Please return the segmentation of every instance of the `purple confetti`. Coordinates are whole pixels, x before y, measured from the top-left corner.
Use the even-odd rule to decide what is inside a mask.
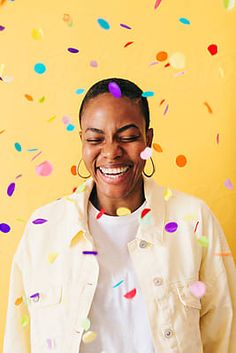
[[[163,113],[163,115],[166,115],[167,111],[168,111],[169,105],[167,104]]]
[[[133,29],[131,27],[125,24],[120,24],[121,27],[128,29]]]
[[[80,51],[78,49],[74,48],[68,48],[68,51],[71,53],[77,53]]]
[[[42,224],[48,221],[45,219],[39,218],[32,221],[33,224]]]
[[[0,31],[2,31],[6,28],[4,26],[0,25]]]
[[[224,185],[227,189],[232,190],[234,187],[230,179],[227,179],[224,183]]]
[[[116,98],[120,98],[121,96],[121,91],[119,85],[115,82],[110,82],[108,85],[109,92]]]
[[[7,189],[7,193],[10,198],[13,194],[15,189],[15,183],[14,182],[10,184]]]
[[[11,229],[9,225],[5,223],[0,223],[0,231],[4,233],[8,233],[10,230]]]
[[[97,255],[97,251],[83,251],[83,254],[88,255]]]
[[[39,302],[40,294],[39,293],[35,293],[31,295],[30,298],[34,300],[33,301],[37,302],[38,300]]]
[[[170,222],[165,225],[165,230],[170,233],[171,233],[175,232],[178,228],[178,224],[175,222]]]

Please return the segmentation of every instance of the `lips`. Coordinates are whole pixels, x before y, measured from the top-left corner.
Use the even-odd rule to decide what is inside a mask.
[[[131,166],[129,165],[122,165],[117,166],[101,166],[96,169],[100,172],[99,173],[106,182],[119,182],[123,180],[124,179],[131,168]]]

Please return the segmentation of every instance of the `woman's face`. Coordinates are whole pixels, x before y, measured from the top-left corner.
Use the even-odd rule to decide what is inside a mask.
[[[135,192],[140,192],[140,188],[142,184],[142,172],[144,168],[145,161],[140,158],[140,154],[147,146],[151,147],[153,133],[152,129],[145,130],[145,120],[138,103],[133,101],[126,97],[116,98],[109,93],[104,93],[92,99],[87,103],[84,109],[81,121],[82,130],[80,134],[82,141],[82,157],[88,170],[95,181],[98,194],[114,199],[126,199]]]

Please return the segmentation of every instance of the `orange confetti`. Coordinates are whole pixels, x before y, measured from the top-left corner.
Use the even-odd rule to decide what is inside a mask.
[[[155,143],[153,143],[153,147],[155,151],[159,152],[163,152],[162,148],[159,144]]]
[[[220,253],[215,253],[216,256],[232,256],[232,253],[230,252],[218,252]]]
[[[177,166],[182,167],[184,167],[186,165],[187,161],[186,157],[184,155],[180,155],[176,157],[176,162]]]
[[[29,101],[33,101],[33,97],[31,95],[25,94],[25,98]]]
[[[220,140],[220,136],[218,132],[216,138],[216,143],[219,144]]]
[[[160,107],[165,101],[165,99],[162,99],[161,103],[160,101]]]
[[[204,104],[207,108],[209,113],[212,113],[213,112],[210,106],[207,102],[204,102]]]
[[[23,298],[21,297],[23,296],[19,297],[16,299],[14,304],[17,306],[18,306],[23,303]]]
[[[4,131],[5,133],[5,130],[1,130],[0,133],[1,135]]]
[[[168,57],[168,56],[167,52],[163,51],[159,52],[158,52],[156,56],[156,58],[157,60],[163,62],[161,61],[165,61]]]
[[[74,164],[71,168],[71,171],[72,175],[77,175],[77,168]]]
[[[125,49],[127,47],[133,43],[135,42],[131,41],[129,42],[127,42],[124,46]]]

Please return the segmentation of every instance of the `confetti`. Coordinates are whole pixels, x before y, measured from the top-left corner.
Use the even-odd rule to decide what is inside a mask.
[[[216,44],[213,44],[209,45],[207,49],[208,49],[209,53],[212,55],[216,55],[218,51],[218,48]]]
[[[170,65],[170,63],[167,63],[167,65],[166,63],[164,67],[169,67]]]
[[[29,316],[27,315],[23,315],[25,316],[22,316],[21,320],[21,324],[24,329],[29,323]]]
[[[0,31],[2,31],[6,28],[4,26],[0,25]]]
[[[52,116],[52,117],[48,119],[48,122],[53,122],[51,121],[55,120],[56,116]]]
[[[58,253],[57,252],[53,252],[49,254],[48,255],[48,261],[50,264],[54,263],[57,257],[58,257]]]
[[[174,74],[175,78],[177,76],[183,75],[185,72],[186,71],[181,71],[179,72]]]
[[[183,69],[185,67],[186,63],[185,55],[182,53],[177,52],[177,53],[172,54],[170,58],[170,63],[173,68],[178,69]]]
[[[18,306],[23,303],[23,297],[21,297],[23,296],[19,297],[16,299],[14,304],[17,306]]]
[[[152,155],[152,149],[150,147],[146,147],[140,154],[141,159],[145,160],[149,159]]]
[[[89,319],[87,318],[83,320],[81,324],[82,328],[86,331],[88,331],[91,325],[91,323]]]
[[[218,132],[216,138],[216,143],[219,144],[220,140],[220,136]]]
[[[141,214],[141,218],[142,218],[150,212],[152,210],[150,208],[146,208],[142,210]]]
[[[212,113],[212,110],[210,106],[207,102],[204,102],[204,104],[207,108],[209,113]]]
[[[186,221],[189,222],[193,222],[197,221],[197,215],[193,214],[187,214],[182,218]]]
[[[213,255],[220,256],[232,256],[232,253],[230,252],[218,252],[220,253],[216,253]]]
[[[196,233],[199,223],[199,221],[197,221],[197,222],[194,229],[194,233]]]
[[[7,193],[10,198],[13,194],[15,190],[15,183],[13,182],[14,183],[10,183],[7,189]]]
[[[163,115],[166,115],[169,107],[169,105],[167,104],[164,110]]]
[[[46,340],[47,344],[47,348],[50,349],[54,349],[55,347],[55,340],[50,338],[49,338]]]
[[[71,48],[66,49],[71,53],[77,53],[80,51],[78,49],[70,47]]]
[[[96,216],[96,220],[97,219],[101,218],[104,213],[105,213],[105,209],[103,207],[98,213]]]
[[[146,91],[142,93],[142,97],[150,97],[154,96],[154,92],[152,91]]]
[[[154,9],[157,9],[159,7],[162,0],[156,0],[154,5]]]
[[[125,280],[122,280],[120,281],[116,284],[112,287],[115,288],[121,285],[124,281]]]
[[[86,344],[90,343],[95,340],[97,335],[96,332],[92,331],[89,331],[85,333],[82,337],[82,341]]]
[[[41,96],[43,97],[39,98],[38,102],[41,103],[43,103],[45,100],[46,99],[45,96]]]
[[[96,60],[91,60],[90,62],[90,66],[93,67],[98,67],[98,64]]]
[[[77,167],[78,166],[74,165],[71,167],[71,171],[72,175],[75,175],[73,176],[77,175]]]
[[[34,71],[38,74],[43,74],[46,70],[46,66],[42,63],[37,63],[34,67]]]
[[[127,42],[124,46],[124,48],[128,47],[129,46],[135,42],[132,41]]]
[[[165,101],[165,99],[162,99],[159,105],[161,106]]]
[[[178,224],[175,222],[170,222],[165,225],[165,230],[170,233],[172,233],[176,232],[178,228]]]
[[[39,40],[43,38],[44,33],[42,29],[40,28],[34,28],[32,31],[32,38],[35,40]]]
[[[67,131],[73,131],[75,128],[76,127],[72,124],[68,124],[66,128]]]
[[[16,150],[19,152],[23,151],[22,150],[22,148],[20,144],[19,143],[15,143],[14,145]]]
[[[77,89],[76,89],[75,93],[79,95],[83,93],[84,93],[85,89],[81,88]]]
[[[125,207],[120,207],[116,210],[116,214],[119,216],[125,216],[130,214],[131,213],[130,209],[129,209]]]
[[[167,187],[164,191],[164,197],[165,201],[167,201],[172,197],[172,193],[171,189]]]
[[[25,98],[29,101],[33,101],[33,97],[31,95],[27,94],[25,94]]]
[[[198,243],[202,246],[204,247],[208,247],[209,241],[207,237],[205,236],[201,236],[198,240],[197,238]]]
[[[110,82],[108,85],[108,89],[111,94],[116,98],[120,98],[122,94],[121,91],[120,87],[119,86],[116,82]]]
[[[176,158],[176,163],[178,167],[184,167],[186,165],[187,161],[186,157],[183,155],[178,155]]]
[[[101,28],[105,29],[103,30],[108,30],[110,29],[110,25],[109,24],[105,19],[101,18],[100,17],[97,21]]]
[[[156,61],[154,61],[150,63],[150,66],[152,66],[160,63]]]
[[[38,218],[34,220],[31,222],[34,224],[42,224],[48,221],[48,220],[42,218]]]
[[[32,157],[31,161],[35,160],[38,156],[42,154],[42,151],[38,152],[34,157]]]
[[[82,253],[86,255],[96,255],[99,253],[96,251],[83,251]]]
[[[83,238],[84,234],[84,233],[82,230],[78,232],[72,239],[70,243],[70,247],[74,246]]]
[[[85,186],[87,185],[83,184],[81,185],[77,188],[77,189],[76,193],[80,193],[85,191],[87,187]]]
[[[7,233],[11,230],[11,229],[9,225],[5,223],[0,223],[0,232]]]
[[[63,17],[63,21],[67,22],[69,24],[67,25],[72,25],[73,21],[71,16],[68,14],[64,14]]]
[[[227,189],[232,190],[234,187],[230,179],[226,179],[228,180],[225,180],[224,185]]]
[[[136,288],[133,289],[125,294],[124,295],[125,298],[127,299],[131,299],[135,297],[136,293]]]
[[[190,291],[194,296],[198,298],[202,298],[205,294],[206,290],[206,286],[203,282],[199,281],[197,281],[193,283],[189,286]]]
[[[131,27],[125,24],[122,24],[121,22],[120,26],[124,28],[129,29],[129,30],[132,29]]]
[[[159,144],[155,143],[153,143],[153,147],[156,152],[161,152],[159,153],[163,152],[162,148]]]
[[[35,170],[37,175],[42,176],[48,176],[52,173],[53,169],[53,168],[52,164],[49,161],[45,161],[43,162],[37,166]]]
[[[235,0],[223,0],[223,3],[226,10],[232,10],[234,8],[235,4]]]
[[[0,133],[1,134],[5,132],[5,130],[1,130]]]
[[[168,57],[168,56],[167,52],[163,51],[161,51],[157,53],[156,56],[157,61],[161,61],[159,62],[165,61]]]
[[[184,17],[180,18],[179,19],[179,20],[182,24],[187,25],[191,24],[190,23],[190,21],[186,18],[182,18]]]
[[[29,296],[31,297],[29,298],[33,299],[34,302],[38,302],[40,298],[40,294],[39,293],[35,293]]]

